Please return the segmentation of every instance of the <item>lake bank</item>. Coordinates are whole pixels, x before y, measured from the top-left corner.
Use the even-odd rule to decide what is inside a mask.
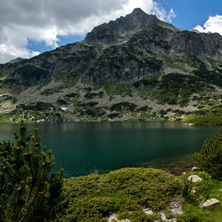
[[[184,172],[187,173],[191,172],[191,171],[194,166],[194,161],[191,154],[191,156],[187,156],[181,159],[176,161],[176,160],[171,162],[165,161],[164,160],[160,162],[156,161],[151,162],[146,164],[143,164],[143,167],[148,168],[160,169],[172,174],[176,176],[179,176],[183,174]]]

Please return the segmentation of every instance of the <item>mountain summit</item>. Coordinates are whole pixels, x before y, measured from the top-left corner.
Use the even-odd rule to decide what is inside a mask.
[[[135,120],[170,119],[181,119],[188,115],[221,115],[222,85],[222,37],[216,33],[211,34],[192,32],[181,30],[165,22],[159,20],[156,16],[147,14],[140,9],[135,9],[132,13],[94,28],[83,41],[58,48],[52,51],[43,53],[33,58],[0,65],[0,113],[2,117],[1,121],[19,121],[22,117],[30,121],[45,121],[49,122],[68,121],[106,121]]]
[[[90,43],[101,43],[108,44],[112,43],[115,39],[117,34],[118,35],[122,35],[131,34],[139,31],[148,29],[150,26],[158,24],[161,25],[165,24],[166,25],[171,26],[170,25],[159,20],[156,16],[147,14],[139,8],[135,8],[133,12],[125,17],[121,17],[114,21],[110,21],[107,25],[106,23],[94,28],[92,32],[88,33],[85,40]]]

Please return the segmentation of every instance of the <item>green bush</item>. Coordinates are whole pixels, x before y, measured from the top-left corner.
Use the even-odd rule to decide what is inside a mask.
[[[196,183],[193,182],[188,180],[188,177],[193,174],[192,173],[188,174],[190,173],[181,176],[181,178],[183,182],[182,191],[182,195],[185,201],[193,206],[199,206],[200,204],[200,203],[209,198],[209,192],[213,185],[212,180],[209,175],[205,172],[200,171],[200,172],[197,173],[198,176],[203,179],[203,180]]]
[[[63,182],[63,169],[61,169],[60,173],[53,174],[49,178],[49,174],[54,164],[54,156],[52,155],[52,151],[49,150],[47,155],[45,146],[43,151],[41,151],[41,144],[37,129],[35,129],[35,135],[26,136],[26,126],[22,120],[19,129],[19,135],[15,134],[16,143],[10,141],[6,142],[7,141],[0,142],[0,217],[0,221],[16,222],[42,221],[48,221],[56,216],[57,212],[61,211],[65,203],[65,199],[62,192]],[[29,147],[31,142],[31,148]]]
[[[198,167],[200,167],[200,169],[205,171],[211,175],[214,178],[222,179],[222,135],[218,134],[217,133],[214,137],[209,140],[205,140],[202,148],[199,154],[196,153],[193,157],[195,161],[195,165]]]
[[[180,181],[174,176],[163,171],[154,169],[132,168],[125,168],[102,175],[95,175],[95,174],[73,178],[71,178],[64,180],[64,192],[70,199],[66,212],[60,215],[56,220],[61,222],[72,221],[76,221],[83,222],[87,221],[94,222],[101,221],[111,213],[117,213],[121,219],[126,218],[132,221],[151,221],[149,217],[144,213],[142,209],[151,208],[154,212],[158,212],[162,210],[166,210],[169,202],[171,198],[179,194],[181,185]]]
[[[134,111],[137,105],[132,103],[126,102],[119,102],[121,103],[113,104],[110,108],[110,110],[113,111],[119,111],[123,110]]]

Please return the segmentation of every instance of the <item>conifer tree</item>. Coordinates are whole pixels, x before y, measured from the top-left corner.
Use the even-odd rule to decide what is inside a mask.
[[[64,208],[66,201],[62,192],[63,176],[63,169],[61,169],[59,173],[48,176],[54,164],[54,157],[51,150],[47,150],[45,146],[41,151],[41,137],[38,136],[38,129],[35,129],[34,136],[30,135],[26,136],[26,126],[23,120],[19,127],[19,134],[14,133],[15,142],[7,141],[0,142],[0,221],[26,222],[31,221],[48,221],[56,216],[56,213]]]
[[[201,170],[205,171],[210,174],[213,178],[222,179],[222,134],[216,134],[213,138],[205,140],[201,150],[200,149],[200,153],[196,153],[193,157],[195,161],[195,165],[201,169]]]

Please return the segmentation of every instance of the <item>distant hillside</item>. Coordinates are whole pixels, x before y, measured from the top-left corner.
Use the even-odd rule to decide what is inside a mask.
[[[193,114],[200,115],[221,115],[222,97],[222,37],[216,33],[209,34],[180,30],[165,22],[158,20],[155,16],[147,14],[140,9],[135,9],[132,13],[94,28],[83,41],[58,48],[52,51],[43,53],[30,59],[23,59],[0,65],[0,121],[17,121],[22,118],[32,121],[63,122],[68,121],[102,121],[168,119],[180,119],[187,115]]]

